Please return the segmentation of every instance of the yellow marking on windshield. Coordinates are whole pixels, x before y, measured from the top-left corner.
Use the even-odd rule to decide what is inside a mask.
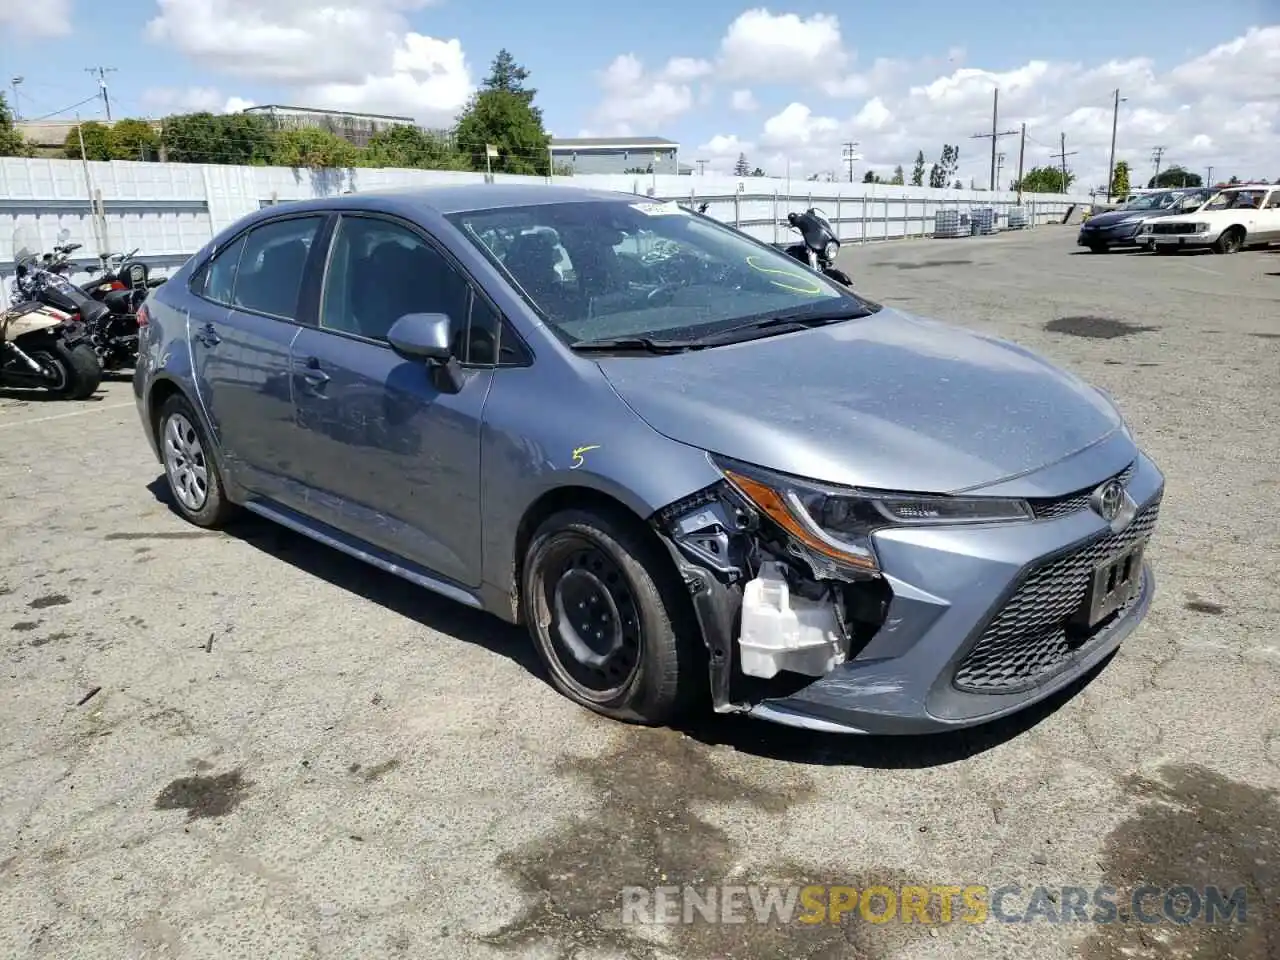
[[[780,288],[807,295],[821,295],[824,291],[816,280],[801,273],[762,266],[755,262],[758,258],[754,256],[748,256],[745,261],[751,268],[761,273],[778,275],[803,282],[809,286],[801,286],[770,279],[770,283]]]

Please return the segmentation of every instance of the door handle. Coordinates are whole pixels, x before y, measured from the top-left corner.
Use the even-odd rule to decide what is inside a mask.
[[[321,369],[320,360],[316,357],[310,357],[296,364],[301,368],[301,376],[312,387],[319,389],[329,382],[330,376]]]
[[[221,342],[221,338],[214,327],[211,323],[207,323],[194,334],[194,338],[206,346],[211,347],[215,346]]]

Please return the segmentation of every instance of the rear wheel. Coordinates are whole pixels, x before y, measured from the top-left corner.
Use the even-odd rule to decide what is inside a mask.
[[[234,515],[236,508],[225,496],[224,485],[198,417],[185,397],[176,393],[165,401],[159,413],[157,431],[168,485],[178,512],[188,521],[201,527],[214,528],[222,526]]]
[[[1108,254],[1109,248],[1106,244],[1098,243],[1089,244],[1089,251],[1094,254]]]
[[[102,367],[91,345],[83,342],[71,348],[65,342],[58,340],[48,347],[30,351],[29,355],[43,368],[49,379],[47,390],[60,399],[79,400],[89,397],[98,389],[102,376]]]
[[[534,534],[525,559],[522,588],[525,620],[555,687],[570,699],[610,718],[644,724],[669,724],[699,700],[699,684],[706,686],[705,667],[699,682],[698,637],[682,610],[675,573],[656,548],[624,519],[595,511],[567,510],[549,517]]]
[[[1212,247],[1214,252],[1220,254],[1233,254],[1239,251],[1243,245],[1245,238],[1244,231],[1237,227],[1232,227],[1225,230]]]

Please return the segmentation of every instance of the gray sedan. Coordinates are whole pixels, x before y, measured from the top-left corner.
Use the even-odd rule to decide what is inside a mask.
[[[928,732],[977,724],[1022,709],[1058,690],[1110,655],[1147,612],[1154,585],[1143,551],[1155,524],[1165,482],[1106,395],[1018,346],[882,307],[753,238],[680,206],[628,195],[547,186],[483,184],[357,194],[256,211],[218,235],[148,300],[143,316],[134,388],[144,430],[165,470],[176,509],[193,524],[218,528],[246,509],[453,600],[526,625],[554,686],[580,704],[617,719],[663,725],[695,710],[738,711],[801,727],[859,733]]]

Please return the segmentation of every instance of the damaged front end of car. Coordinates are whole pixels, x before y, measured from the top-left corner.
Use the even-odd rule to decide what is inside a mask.
[[[655,513],[651,523],[670,550],[690,594],[708,652],[712,699],[716,712],[763,712],[768,701],[787,697],[857,656],[883,626],[893,594],[878,567],[868,532],[890,521],[885,515],[857,516],[867,502],[812,484],[720,458],[713,458],[725,479]]]

